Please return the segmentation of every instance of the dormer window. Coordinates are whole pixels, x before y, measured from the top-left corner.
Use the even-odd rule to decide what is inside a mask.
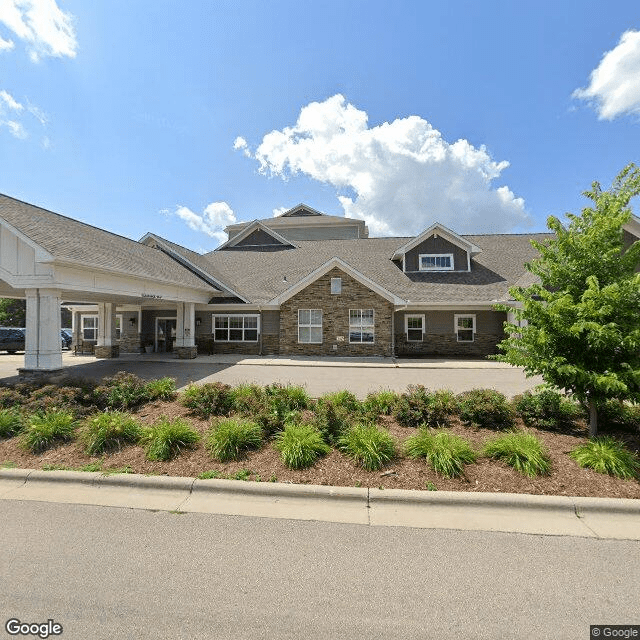
[[[454,268],[453,254],[419,254],[419,271],[444,271],[453,270]]]

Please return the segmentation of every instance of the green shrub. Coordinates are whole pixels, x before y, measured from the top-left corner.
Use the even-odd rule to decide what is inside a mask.
[[[399,400],[399,394],[390,390],[382,390],[377,392],[369,393],[366,398],[363,404],[363,409],[366,414],[371,416],[390,415],[394,412],[395,407]]]
[[[432,392],[421,385],[410,385],[406,393],[402,394],[396,403],[393,414],[396,420],[400,425],[408,427],[417,427],[421,425],[426,425],[433,428],[444,426],[447,422],[451,415],[455,414],[457,408],[455,396],[450,390],[439,390]]]
[[[514,411],[506,397],[500,392],[490,389],[474,389],[463,393],[458,396],[458,408],[461,420],[466,424],[493,429],[507,429],[514,426]]]
[[[514,406],[527,426],[546,429],[564,429],[571,428],[576,420],[582,413],[579,406],[557,391],[550,389],[545,389],[535,392],[528,391],[518,397],[514,398]]]
[[[599,430],[619,430],[635,432],[640,431],[640,404],[632,404],[614,399],[601,402],[598,407],[598,426]],[[586,417],[588,415],[588,410],[584,409]]]
[[[223,473],[217,470],[211,470],[200,473],[197,478],[202,480],[207,479],[219,479],[224,477]]]
[[[219,416],[228,415],[232,407],[233,399],[230,386],[219,382],[207,383],[200,385],[190,385],[183,393],[181,397],[181,403],[186,407],[190,409],[192,413],[204,419],[214,416]]]
[[[248,450],[260,448],[263,440],[263,432],[261,426],[255,422],[239,419],[224,419],[208,431],[205,444],[207,451],[215,458],[221,461],[236,460],[243,456]]]
[[[353,414],[357,414],[361,412],[362,406],[354,394],[346,390],[343,390],[322,395],[320,399]]]
[[[89,455],[96,455],[106,452],[120,449],[123,445],[136,443],[141,436],[142,428],[135,418],[129,414],[116,411],[101,413],[88,419],[81,434],[81,438],[85,446],[85,452]]]
[[[324,441],[320,432],[311,425],[301,424],[288,424],[284,430],[276,435],[274,447],[280,452],[284,464],[288,467],[294,469],[306,468],[314,464],[319,457],[328,453],[331,449]]]
[[[628,479],[637,477],[640,471],[640,462],[635,454],[627,449],[624,444],[612,438],[604,436],[595,438],[571,451],[570,456],[582,467],[590,468],[601,473],[605,473],[619,478]]]
[[[106,408],[118,410],[124,410],[135,407],[148,400],[146,384],[144,380],[132,373],[121,371],[110,377],[105,377],[99,386],[94,389],[93,393],[93,397],[97,405],[101,408]]]
[[[304,388],[296,385],[288,385],[272,384],[265,387],[264,391],[273,406],[286,413],[300,411],[306,409],[310,406],[310,398]]]
[[[338,439],[338,448],[364,469],[370,471],[378,469],[394,458],[396,454],[395,444],[394,440],[388,431],[380,429],[374,425],[353,425]]]
[[[57,444],[70,441],[74,438],[77,425],[76,419],[72,413],[64,410],[50,411],[43,414],[33,414],[27,418],[23,434],[23,442],[24,446],[34,453],[40,453],[52,447]]]
[[[178,418],[171,420],[163,416],[152,425],[144,430],[140,440],[145,448],[147,459],[152,460],[168,460],[178,455],[182,449],[193,447],[200,440],[200,435],[185,420]]]
[[[76,388],[53,385],[45,385],[35,389],[24,399],[23,405],[24,410],[30,413],[43,413],[60,409],[65,409],[70,411],[76,413],[80,406],[79,401],[82,396],[82,391]]]
[[[501,460],[523,474],[531,477],[550,473],[550,460],[543,448],[541,441],[532,434],[520,431],[507,434],[496,438],[486,443],[483,449],[483,454],[488,457]]]
[[[423,428],[419,430],[417,434],[409,437],[405,442],[405,450],[409,458],[425,458],[436,473],[449,478],[461,475],[464,471],[464,465],[475,462],[476,455],[467,440],[445,431],[433,432]]]
[[[19,406],[25,403],[27,399],[26,397],[14,388],[2,386],[0,386],[0,407],[5,408],[10,408]]]
[[[313,424],[322,435],[323,439],[330,444],[334,444],[341,435],[350,427],[354,420],[358,419],[358,414],[353,412],[336,398],[334,394],[328,394],[319,398],[316,402],[313,408],[314,415]]]
[[[163,377],[163,378],[152,380],[146,383],[145,388],[146,395],[149,400],[158,400],[169,401],[174,399],[177,394],[176,389],[176,379],[168,377]]]
[[[263,389],[259,385],[246,383],[238,385],[231,390],[232,402],[232,409],[237,412],[246,415],[259,413],[264,410],[266,399],[266,395]]]
[[[0,409],[0,438],[7,438],[12,437],[18,434],[22,428],[22,417],[17,411],[10,409]]]

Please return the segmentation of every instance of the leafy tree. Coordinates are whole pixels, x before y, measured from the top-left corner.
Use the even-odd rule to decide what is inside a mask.
[[[636,271],[640,263],[640,241],[624,248],[623,225],[631,219],[630,199],[640,193],[640,168],[631,163],[618,175],[610,190],[604,191],[596,181],[584,195],[592,201],[593,206],[584,208],[580,216],[569,214],[567,228],[555,216],[548,219],[547,226],[556,236],[544,242],[532,242],[541,255],[525,266],[540,279],[538,283],[525,288],[515,287],[510,290],[511,296],[523,306],[514,310],[501,304],[501,311],[514,311],[516,320],[528,320],[526,326],[505,323],[508,337],[498,346],[503,353],[494,358],[524,367],[527,375],[541,374],[546,382],[573,393],[589,407],[591,437],[597,434],[598,406],[610,398],[640,401],[640,274]]]
[[[15,327],[25,327],[26,307],[26,301],[22,300],[6,298],[0,298],[0,326]]]

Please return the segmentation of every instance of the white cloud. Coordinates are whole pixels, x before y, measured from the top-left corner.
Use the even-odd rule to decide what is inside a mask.
[[[42,126],[46,126],[48,119],[45,113],[27,99],[26,102],[26,107],[5,90],[0,90],[0,127],[4,126],[10,131],[13,136],[20,139],[24,139],[28,137],[28,131],[24,121],[31,116],[39,121]]]
[[[24,106],[16,101],[9,93],[4,90],[0,90],[0,100],[10,109],[16,111],[24,111]],[[0,110],[2,109],[2,105],[0,103]]]
[[[61,10],[55,0],[0,0],[0,22],[4,23],[16,36],[27,43],[31,59],[36,62],[45,56],[60,57],[66,56],[72,58],[76,56],[78,45],[76,38],[72,15]]]
[[[238,150],[243,149],[247,147],[247,142],[243,137],[239,136],[234,140],[234,144],[233,146],[234,150]]]
[[[288,209],[286,207],[282,206],[283,207],[274,208],[272,211],[273,217],[278,217],[285,213]]]
[[[484,146],[476,148],[464,139],[449,144],[430,123],[418,116],[410,116],[369,128],[367,114],[346,102],[342,95],[336,95],[322,102],[314,102],[302,108],[295,125],[267,133],[253,155],[260,164],[260,171],[285,178],[300,173],[335,187],[346,216],[366,220],[373,235],[406,235],[420,232],[436,220],[460,232],[508,231],[529,221],[522,198],[517,198],[505,185],[495,189],[493,183],[509,163],[494,161]]]
[[[640,114],[640,31],[629,30],[623,33],[617,46],[604,54],[600,63],[591,73],[589,86],[575,90],[572,95],[575,98],[586,100],[597,110],[599,119],[610,120],[625,114]]]
[[[173,213],[183,220],[192,230],[203,232],[213,238],[216,238],[219,242],[223,242],[227,240],[227,235],[222,230],[227,226],[236,222],[236,217],[230,206],[225,202],[213,202],[206,206],[202,214],[195,213],[187,207],[178,205]],[[169,213],[168,210],[162,210],[161,213]]]
[[[13,50],[14,46],[15,46],[13,41],[9,40],[4,40],[1,36],[0,38],[0,52]]]

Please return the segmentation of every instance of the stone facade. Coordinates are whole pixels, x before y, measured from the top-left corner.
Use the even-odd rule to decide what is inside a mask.
[[[198,350],[196,345],[191,347],[175,347],[174,351],[178,359],[193,359],[197,357]]]
[[[393,305],[384,298],[371,290],[338,268],[334,268],[326,274],[310,284],[281,305],[280,316],[279,354],[284,355],[296,355],[371,356],[390,356],[392,352],[392,323]],[[349,343],[349,309],[374,309],[375,334],[374,343]],[[322,324],[322,344],[298,343],[298,309],[321,309],[323,313]],[[331,294],[331,278],[342,278],[342,289],[340,294]]]
[[[94,354],[96,358],[101,358],[106,359],[111,358],[115,358],[119,357],[120,350],[119,345],[103,346],[98,346],[96,345],[94,349]]]

